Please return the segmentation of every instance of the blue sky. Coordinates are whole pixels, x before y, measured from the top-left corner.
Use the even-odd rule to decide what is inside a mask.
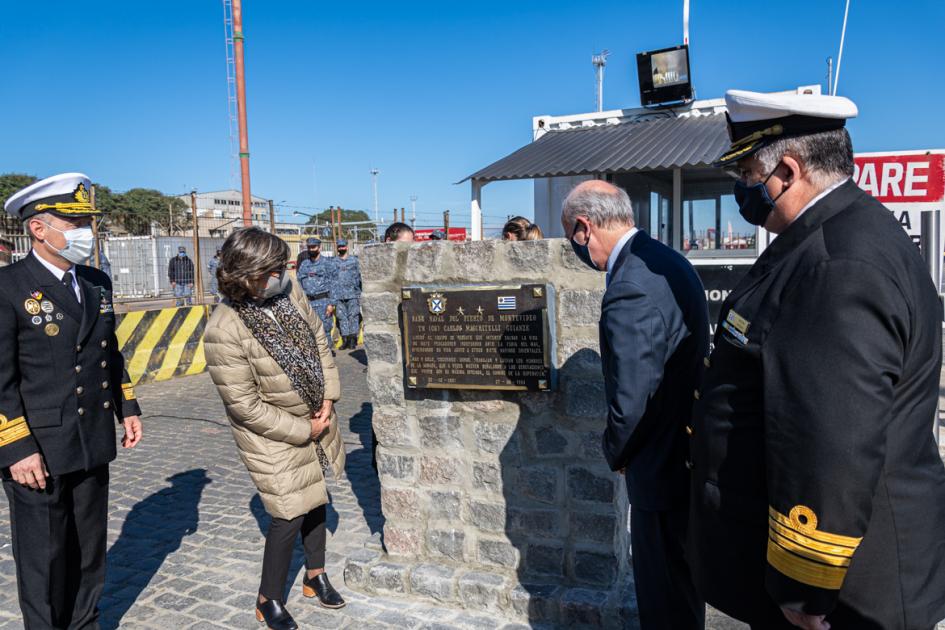
[[[592,53],[607,47],[611,52],[605,79],[605,108],[638,106],[634,54],[682,42],[681,0],[605,1],[354,2],[342,3],[244,0],[250,150],[253,192],[297,206],[372,208],[370,167],[378,167],[382,218],[417,194],[418,224],[434,224],[448,207],[453,224],[468,224],[469,185],[453,183],[530,141],[532,115],[589,112],[595,107]],[[170,193],[231,188],[221,1],[217,0],[8,2],[0,26],[0,55],[5,71],[0,103],[0,172],[28,172],[39,176],[79,169],[117,190],[143,185]],[[945,148],[941,64],[945,57],[945,2],[929,0],[896,4],[853,0],[838,92],[857,101],[861,116],[849,125],[857,151]],[[719,97],[729,87],[766,91],[825,81],[825,57],[837,55],[844,0],[799,0],[791,3],[691,0],[692,75],[699,98]],[[507,214],[531,214],[532,188],[530,181],[487,185],[483,197],[487,225],[501,224]]]

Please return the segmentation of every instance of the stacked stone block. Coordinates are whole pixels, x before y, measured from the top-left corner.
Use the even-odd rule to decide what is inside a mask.
[[[565,239],[514,243],[491,241],[456,243],[389,244],[366,248],[362,254],[364,334],[385,521],[383,537],[387,554],[371,552],[349,561],[346,577],[349,587],[376,592],[407,593],[479,610],[502,611],[519,618],[619,626],[633,608],[628,601],[628,546],[626,494],[622,478],[608,470],[599,446],[605,417],[597,328],[604,275],[592,272],[575,259]],[[420,390],[405,388],[400,329],[400,291],[405,286],[434,287],[487,286],[540,282],[554,287],[557,388],[549,393],[459,390]]]

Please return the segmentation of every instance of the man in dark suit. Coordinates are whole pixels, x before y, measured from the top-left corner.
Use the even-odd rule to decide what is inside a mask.
[[[694,412],[691,562],[696,585],[708,603],[760,630],[800,627],[811,630],[930,630],[945,614],[945,471],[932,433],[939,395],[942,311],[935,288],[916,248],[889,211],[853,183],[853,146],[844,121],[858,113],[855,104],[840,96],[730,91],[726,96],[733,147],[718,161],[736,177],[735,195],[744,219],[777,235],[723,304],[713,350]]]
[[[97,628],[97,604],[104,584],[109,463],[116,456],[115,418],[124,425],[123,447],[133,448],[141,438],[140,411],[117,344],[110,280],[104,272],[84,265],[95,244],[89,222],[96,211],[90,203],[88,177],[70,172],[41,180],[12,195],[4,205],[7,212],[25,223],[32,240],[32,251],[23,260],[0,270],[0,418],[0,467],[3,487],[9,503],[18,592],[25,628]]]
[[[563,202],[562,223],[577,256],[591,268],[607,272],[607,289],[603,298],[600,325],[600,345],[608,411],[602,449],[611,468],[625,474],[631,507],[631,539],[635,585],[642,629],[685,630],[704,627],[704,605],[696,595],[684,553],[689,481],[687,432],[692,406],[692,392],[698,387],[708,349],[708,315],[704,289],[692,266],[679,254],[636,228],[627,192],[602,181],[588,181],[577,186]]]

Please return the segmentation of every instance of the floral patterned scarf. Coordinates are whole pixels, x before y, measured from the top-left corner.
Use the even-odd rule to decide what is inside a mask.
[[[315,334],[285,293],[261,302],[248,301],[234,302],[232,306],[246,327],[288,377],[293,387],[312,413],[320,411],[324,398],[324,376]],[[321,468],[326,471],[330,465],[320,441],[316,439],[316,448]],[[265,310],[271,310],[272,318]]]

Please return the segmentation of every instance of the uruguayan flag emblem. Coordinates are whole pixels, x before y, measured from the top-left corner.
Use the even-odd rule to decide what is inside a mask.
[[[517,306],[516,296],[498,296],[498,310],[516,310]]]

